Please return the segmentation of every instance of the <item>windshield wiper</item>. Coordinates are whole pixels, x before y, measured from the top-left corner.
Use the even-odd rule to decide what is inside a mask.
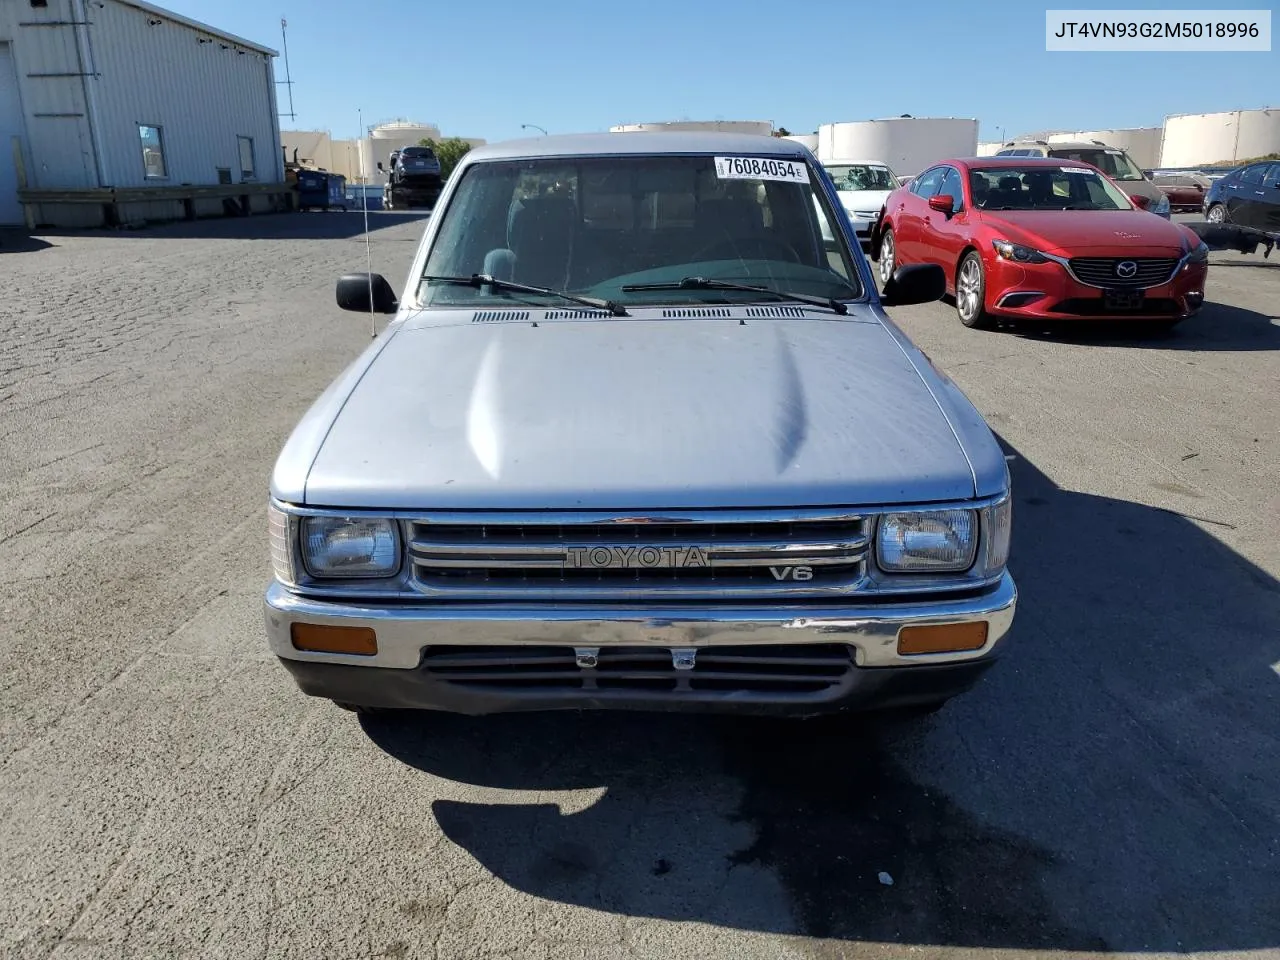
[[[430,282],[463,285],[479,288],[485,285],[500,289],[553,296],[566,300],[609,312],[613,316],[625,317],[629,315],[623,306],[615,301],[582,296],[546,287],[530,285],[499,279],[487,274],[475,274],[470,276],[424,276],[423,279]]]
[[[759,293],[808,304],[827,307],[840,315],[845,315],[849,312],[847,306],[837,299],[803,294],[705,277],[686,277],[677,282],[672,282],[622,285],[621,290],[625,292],[673,290],[729,290]]]

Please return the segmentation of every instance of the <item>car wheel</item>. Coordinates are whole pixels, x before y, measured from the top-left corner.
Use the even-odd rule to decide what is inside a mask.
[[[892,276],[897,265],[896,260],[896,245],[894,231],[890,227],[883,232],[880,241],[879,258],[878,263],[880,280],[882,284],[887,283]]]
[[[957,312],[961,321],[967,327],[980,329],[990,326],[990,318],[985,309],[985,276],[980,254],[972,251],[963,258],[957,271],[955,287],[955,300]]]
[[[1206,218],[1210,223],[1221,224],[1227,221],[1226,209],[1222,204],[1216,203],[1209,208],[1206,214]]]

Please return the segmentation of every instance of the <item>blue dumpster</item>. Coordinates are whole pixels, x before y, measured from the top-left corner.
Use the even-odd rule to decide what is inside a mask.
[[[306,210],[311,208],[328,209],[335,207],[345,210],[347,205],[344,177],[323,171],[299,170],[297,174],[298,204],[300,210]]]

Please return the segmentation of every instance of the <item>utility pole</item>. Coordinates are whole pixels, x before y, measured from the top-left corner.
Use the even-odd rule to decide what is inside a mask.
[[[280,114],[281,118],[286,117],[292,120],[296,118],[292,94],[292,85],[287,46],[287,19],[281,18],[282,46],[286,77],[285,81],[276,81],[278,85],[286,85],[288,93],[289,112]]]

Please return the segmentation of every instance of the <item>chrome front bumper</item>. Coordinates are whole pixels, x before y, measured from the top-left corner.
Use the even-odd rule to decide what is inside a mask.
[[[798,604],[675,606],[492,604],[487,605],[409,604],[360,605],[352,601],[336,602],[302,597],[273,582],[265,597],[266,628],[271,650],[283,660],[412,671],[421,665],[423,648],[432,645],[561,645],[577,647],[632,646],[698,648],[716,645],[842,643],[852,646],[856,667],[877,668],[952,664],[989,658],[1012,624],[1018,592],[1007,572],[996,585],[980,594],[959,599],[863,604]],[[987,644],[976,651],[902,656],[897,651],[898,632],[905,626],[974,622],[988,622]],[[377,653],[369,656],[305,652],[293,647],[290,628],[294,623],[373,628],[377,637]]]

